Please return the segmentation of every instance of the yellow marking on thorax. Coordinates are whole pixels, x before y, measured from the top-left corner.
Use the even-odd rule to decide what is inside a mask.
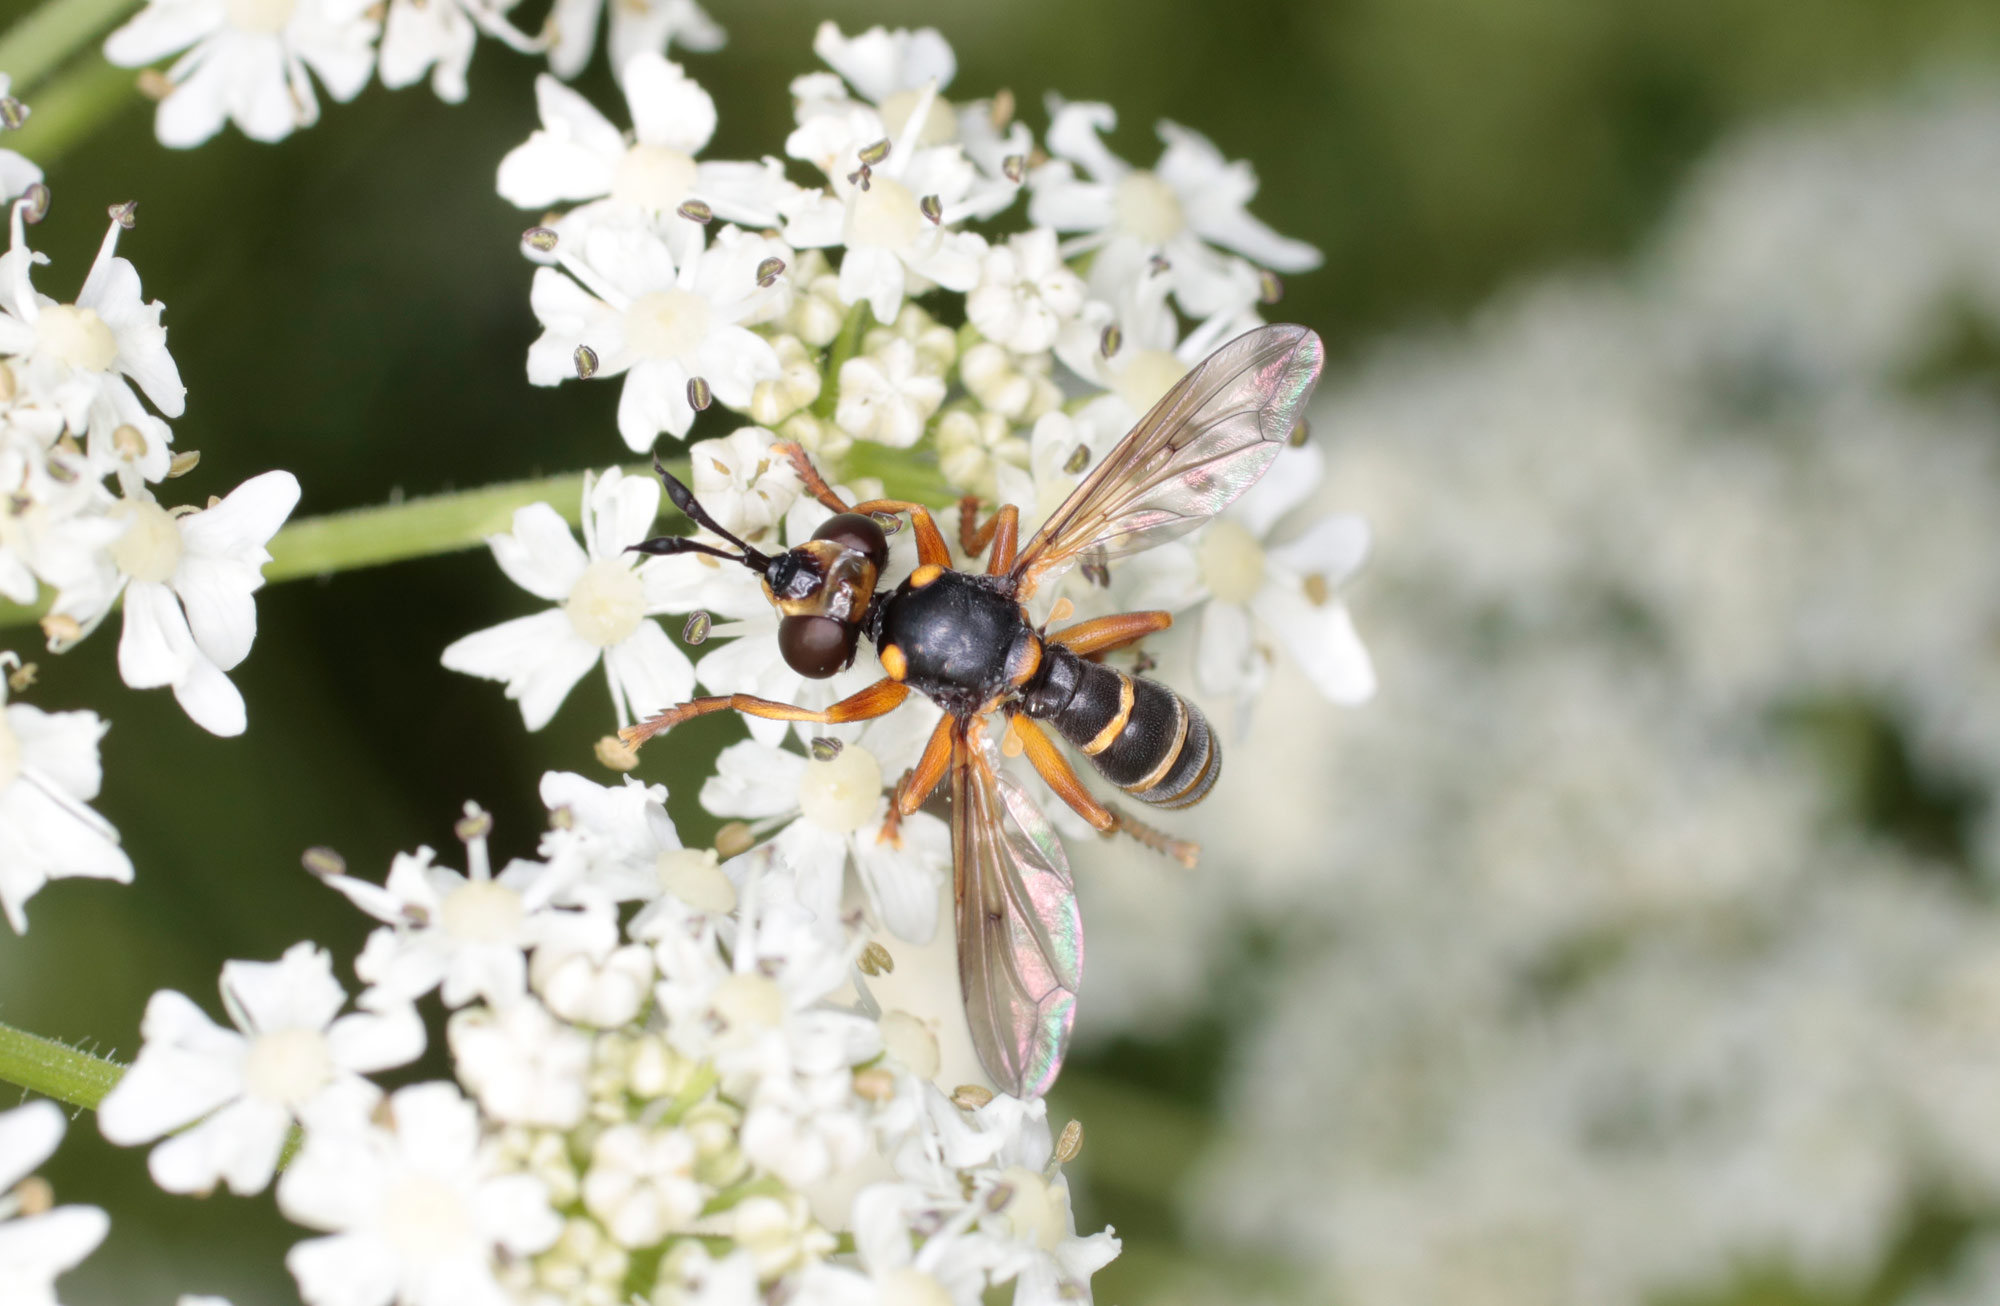
[[[1031,635],[1021,649],[1017,666],[1010,666],[1008,676],[1010,684],[1017,686],[1025,685],[1039,671],[1043,658],[1043,648],[1040,640]]]
[[[1134,705],[1135,693],[1133,680],[1122,672],[1117,672],[1121,685],[1119,709],[1111,720],[1082,750],[1088,755],[1094,756],[1102,752],[1114,742],[1127,724]]]
[[[913,589],[919,589],[927,586],[937,580],[946,569],[938,564],[925,564],[916,568],[909,577],[909,583]]]
[[[905,679],[908,669],[906,656],[899,646],[891,644],[883,646],[879,653],[879,659],[885,671],[892,680],[900,682]]]

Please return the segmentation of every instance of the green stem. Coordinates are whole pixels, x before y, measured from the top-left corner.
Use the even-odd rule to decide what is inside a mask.
[[[141,102],[134,92],[134,73],[93,58],[84,61],[38,88],[30,103],[31,115],[23,128],[0,139],[0,145],[24,154],[46,168],[73,146],[86,139],[116,113]]]
[[[831,347],[823,372],[824,380],[820,396],[812,406],[812,412],[823,420],[831,420],[838,404],[840,371],[843,364],[857,354],[866,327],[874,320],[867,301],[863,300],[853,305]]]
[[[48,0],[0,35],[0,69],[13,79],[12,93],[19,98],[138,4],[133,0]]]
[[[64,1044],[0,1023],[0,1080],[75,1107],[94,1109],[125,1072],[124,1065],[74,1049]]]

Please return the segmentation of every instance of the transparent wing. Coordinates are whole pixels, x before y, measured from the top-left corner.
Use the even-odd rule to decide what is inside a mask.
[[[1261,477],[1290,437],[1316,384],[1323,362],[1323,346],[1317,334],[1297,324],[1259,327],[1225,344],[1173,387],[1050,517],[1017,557],[1014,576],[1029,593],[1040,574],[1089,550],[1093,557],[1119,556],[1149,548],[1188,531],[1218,513]]]
[[[952,824],[960,977],[974,1045],[987,1071],[1004,1091],[1026,1098],[1045,1094],[1059,1072],[1071,1031],[1082,964],[1082,929],[1069,866],[1055,831],[1027,793],[961,732],[955,741],[952,774]]]

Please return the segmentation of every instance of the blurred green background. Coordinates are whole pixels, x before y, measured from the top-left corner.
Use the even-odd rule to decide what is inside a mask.
[[[1985,0],[1692,0],[1657,6],[1594,0],[1126,0],[812,5],[755,0],[711,5],[730,45],[685,61],[720,104],[719,158],[777,152],[789,124],[788,79],[816,66],[809,45],[815,23],[938,25],[958,51],[962,94],[1010,86],[1038,129],[1043,92],[1111,101],[1122,115],[1113,149],[1141,163],[1154,157],[1153,121],[1168,116],[1203,131],[1260,172],[1259,216],[1327,251],[1323,270],[1291,279],[1282,314],[1325,333],[1338,356],[1394,328],[1459,314],[1510,281],[1551,265],[1617,257],[1647,231],[1692,160],[1731,126],[1779,109],[1823,103],[2000,58],[2000,7]],[[59,298],[74,292],[101,237],[104,206],[136,198],[140,223],[120,246],[161,300],[190,399],[176,442],[204,453],[189,494],[221,493],[262,469],[288,467],[305,486],[300,515],[612,461],[616,386],[528,387],[522,361],[535,332],[517,240],[525,219],[492,193],[496,162],[534,127],[533,63],[486,42],[474,62],[470,102],[447,107],[421,88],[326,107],[322,124],[272,148],[226,134],[189,154],[159,148],[138,95],[48,168],[55,209],[33,238],[55,260],[37,279]],[[603,689],[588,680],[549,729],[530,737],[493,685],[444,673],[436,654],[452,638],[528,609],[482,551],[267,589],[256,650],[235,676],[249,703],[249,735],[221,741],[192,728],[165,692],[133,693],[117,683],[113,630],[42,666],[41,707],[93,706],[110,718],[102,802],[139,869],[131,888],[64,881],[34,899],[26,937],[0,936],[0,1020],[128,1054],[147,995],[170,986],[210,1003],[221,960],[271,957],[306,936],[351,959],[365,932],[361,918],[299,870],[301,849],[328,843],[373,878],[397,849],[451,843],[450,821],[468,796],[501,813],[497,853],[531,849],[536,777],[551,766],[593,773]],[[1258,949],[1247,941],[1239,964],[1214,976],[1212,1009],[1171,1041],[1101,1045],[1071,1065],[1052,1114],[1087,1119],[1079,1224],[1116,1224],[1127,1253],[1098,1279],[1100,1301],[1168,1302],[1205,1296],[1204,1281],[1288,1296],[1285,1266],[1235,1264],[1206,1250],[1168,1195],[1203,1145],[1239,1002],[1255,1000]],[[281,1251],[298,1236],[260,1199],[167,1200],[144,1179],[144,1152],[111,1150],[83,1120],[47,1171],[61,1196],[110,1208],[111,1240],[62,1286],[69,1303],[165,1302],[182,1289],[226,1293],[240,1304],[292,1300]],[[740,730],[717,718],[677,735],[703,747],[647,760],[690,843],[714,828],[691,799],[705,756]],[[602,105],[617,103],[600,59],[581,84]],[[1215,847],[1201,874],[1225,877],[1244,851]],[[14,629],[0,643],[35,658],[33,631]]]

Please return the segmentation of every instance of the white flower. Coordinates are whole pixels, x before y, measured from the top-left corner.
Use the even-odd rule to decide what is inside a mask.
[[[966,296],[967,319],[986,337],[1020,354],[1036,353],[1054,347],[1061,325],[1078,314],[1085,300],[1085,284],[1062,260],[1054,231],[1042,226],[1010,236],[1004,244],[991,246],[982,259],[979,284]]]
[[[1209,248],[1217,244],[1280,272],[1303,272],[1318,266],[1322,255],[1308,244],[1279,235],[1246,212],[1258,182],[1248,163],[1227,161],[1206,137],[1167,121],[1157,128],[1166,148],[1153,170],[1139,170],[1108,152],[1098,134],[1116,126],[1115,110],[1101,103],[1064,103],[1052,97],[1047,147],[1057,158],[1035,171],[1029,217],[1038,226],[1088,234],[1067,244],[1065,255],[1095,249],[1089,284],[1100,298],[1112,299],[1136,280],[1156,255],[1166,259],[1175,294],[1187,312],[1200,317],[1248,306],[1259,293],[1255,272]],[[1073,165],[1081,165],[1089,179],[1079,178]]]
[[[945,379],[921,360],[915,347],[907,338],[891,337],[870,353],[849,358],[842,365],[838,378],[839,398],[835,411],[835,423],[850,435],[898,448],[910,448],[922,435],[927,421],[942,403],[946,393]]]
[[[783,313],[789,291],[781,280],[769,287],[759,285],[759,268],[772,258],[788,263],[792,250],[777,240],[725,226],[711,249],[702,249],[702,227],[681,220],[675,224],[678,256],[665,238],[640,225],[593,223],[561,235],[555,256],[570,275],[547,266],[536,271],[530,301],[544,332],[528,352],[528,379],[535,385],[553,386],[578,376],[579,349],[589,349],[597,377],[626,376],[618,416],[619,431],[634,452],[649,449],[660,431],[685,436],[695,419],[689,396],[690,380],[703,379],[717,400],[739,410],[748,408],[756,383],[782,374],[774,348],[747,326]]]
[[[958,145],[919,147],[924,119],[935,99],[935,86],[926,86],[910,109],[911,118],[893,138],[875,111],[859,106],[808,114],[786,142],[787,154],[815,163],[828,177],[833,192],[798,196],[784,231],[787,240],[800,248],[846,245],[839,273],[839,295],[843,304],[869,303],[878,323],[894,322],[905,298],[933,284],[964,292],[977,284],[986,241],[977,234],[952,229],[957,222],[992,216],[1011,202],[1016,188],[1011,183],[984,178]],[[888,139],[887,156],[864,167],[860,152]]]
[[[1370,537],[1364,521],[1340,514],[1321,518],[1293,541],[1273,546],[1265,542],[1280,519],[1315,489],[1323,475],[1323,459],[1317,448],[1307,446],[1283,451],[1263,479],[1189,544],[1172,543],[1134,560],[1131,567],[1142,575],[1137,604],[1179,607],[1202,602],[1195,666],[1199,686],[1206,692],[1246,700],[1262,686],[1271,657],[1255,634],[1259,626],[1275,635],[1326,697],[1337,703],[1356,703],[1372,696],[1376,684],[1371,662],[1337,589],[1365,558]]]
[[[938,95],[931,101],[917,143],[932,146],[958,141],[987,174],[1003,177],[1007,157],[1027,158],[1033,144],[1026,127],[1003,112],[996,116],[994,103],[987,99],[954,106],[941,96],[956,76],[956,56],[936,28],[886,30],[878,25],[852,38],[844,36],[832,21],[823,21],[815,32],[813,50],[864,99],[875,106],[889,135],[900,134],[914,113],[925,88],[934,81]],[[820,91],[818,78],[802,78],[794,86],[795,94],[807,89],[814,93],[803,108],[806,113],[818,109],[811,99],[831,100]]]
[[[582,1182],[582,1202],[619,1244],[634,1248],[656,1245],[669,1233],[684,1230],[700,1213],[708,1194],[694,1176],[697,1152],[695,1141],[686,1131],[675,1128],[650,1129],[636,1124],[623,1124],[604,1131],[592,1146],[590,1166]]]
[[[883,763],[861,742],[847,743],[830,761],[811,759],[750,740],[730,746],[717,758],[717,774],[704,784],[700,797],[703,807],[716,815],[765,820],[799,814],[774,836],[774,845],[797,874],[801,902],[825,920],[837,916],[846,865],[851,858],[876,916],[891,933],[914,942],[928,941],[937,928],[938,890],[950,859],[949,832],[942,821],[921,811],[901,821],[900,844],[877,838],[888,810]]]
[[[257,632],[253,593],[263,585],[261,567],[271,559],[265,547],[298,502],[300,487],[292,473],[274,470],[248,480],[211,508],[173,514],[141,489],[114,505],[110,514],[127,524],[109,550],[117,571],[114,583],[59,593],[52,611],[73,617],[87,630],[103,617],[121,589],[124,595],[123,629],[118,652],[120,676],[132,688],[171,686],[177,701],[197,724],[217,735],[238,736],[247,727],[244,699],[225,673],[247,658]]]
[[[51,878],[88,877],[129,883],[134,875],[131,861],[119,847],[117,831],[87,803],[96,797],[102,780],[98,745],[109,726],[90,711],[50,713],[26,704],[6,704],[0,715],[0,906],[16,933],[26,931],[25,904]],[[0,681],[0,705],[5,703],[4,681]],[[0,670],[12,656],[0,654]]]
[[[665,810],[666,786],[648,785],[628,775],[616,786],[602,786],[576,773],[551,771],[543,774],[538,792],[553,818],[538,850],[564,886],[554,901],[564,905],[591,906],[650,900],[662,890],[662,866],[683,850],[675,826]]]
[[[12,1306],[58,1306],[53,1284],[56,1277],[78,1265],[103,1239],[110,1223],[104,1211],[94,1206],[71,1205],[41,1211],[23,1209],[16,1186],[53,1153],[66,1127],[62,1110],[50,1101],[36,1101],[0,1114],[0,1300]]]
[[[779,208],[795,190],[775,159],[757,163],[695,160],[713,136],[718,116],[712,98],[698,83],[654,51],[635,55],[624,68],[622,85],[634,127],[628,139],[582,96],[546,74],[535,81],[541,128],[503,158],[497,176],[498,194],[521,208],[541,210],[563,202],[597,201],[571,216],[587,219],[626,211],[649,217],[670,216],[688,199],[701,199],[722,220],[759,228],[779,225]]]
[[[675,42],[694,52],[718,50],[725,42],[725,34],[694,0],[623,0],[610,5],[609,59],[613,74],[620,75],[640,53],[663,53]],[[560,78],[573,79],[588,63],[595,44],[600,13],[607,0],[559,0],[550,16],[555,29],[555,41],[549,52],[550,67]]]
[[[122,67],[140,67],[192,46],[165,74],[174,87],[156,111],[155,131],[162,144],[189,148],[210,139],[228,119],[252,139],[271,142],[318,121],[319,109],[308,67],[339,102],[350,100],[364,87],[374,66],[374,41],[378,28],[369,0],[155,0],[111,35],[103,46],[106,59]]]
[[[755,545],[775,537],[776,528],[799,498],[803,486],[791,459],[769,452],[777,437],[768,430],[755,426],[740,428],[725,438],[698,442],[690,446],[691,487],[697,500],[722,528]]]
[[[547,939],[563,939],[590,918],[585,914],[552,910],[551,899],[564,885],[561,877],[542,863],[524,860],[511,861],[498,877],[492,875],[486,840],[492,819],[470,802],[459,828],[467,849],[467,875],[434,865],[435,852],[428,847],[394,857],[385,885],[378,886],[344,875],[326,876],[326,882],[388,927],[373,932],[355,964],[357,975],[375,987],[363,998],[364,1005],[413,1001],[437,987],[447,1007],[458,1007],[478,996],[497,1008],[520,998],[526,989],[526,950]]]
[[[986,1212],[980,1220],[981,1235],[995,1247],[994,1278],[1016,1280],[1015,1306],[1055,1306],[1087,1296],[1090,1277],[1117,1256],[1121,1245],[1110,1228],[1084,1238],[1077,1235],[1066,1175],[1051,1171],[1052,1142],[1043,1099],[1024,1102],[1003,1095],[980,1110],[980,1124],[1000,1137],[1001,1144],[991,1164],[998,1174],[982,1174]]]
[[[505,1123],[568,1129],[582,1122],[589,1102],[585,1080],[591,1057],[590,1037],[552,1017],[547,1009],[532,999],[519,999],[497,1010],[477,1005],[457,1011],[447,1023],[447,1035],[458,1078],[476,1096],[487,1115]]]
[[[26,245],[21,204],[12,213],[10,249],[0,264],[0,354],[8,355],[20,401],[55,409],[73,434],[87,437],[92,465],[102,476],[131,458],[148,481],[163,478],[171,459],[169,428],[143,408],[127,382],[135,383],[165,415],[178,418],[184,410],[185,390],[167,347],[161,301],[143,301],[137,269],[115,253],[122,226],[113,220],[74,303],[63,304],[34,290],[29,275],[34,264],[48,261]],[[136,430],[141,450],[135,455],[119,449],[113,435],[127,425]]]
[[[107,1140],[129,1146],[165,1137],[149,1156],[149,1170],[163,1189],[184,1193],[205,1193],[222,1181],[236,1194],[258,1193],[270,1182],[291,1124],[329,1110],[366,1110],[380,1094],[362,1075],[409,1063],[423,1052],[424,1026],[412,1008],[399,1005],[338,1016],[346,995],[333,977],[330,953],[302,941],[275,963],[229,961],[223,968],[219,990],[235,1030],[222,1029],[186,996],[171,990],[156,991],[146,1007],[140,1054],[99,1107],[99,1124]]]
[[[442,101],[461,103],[467,95],[466,75],[481,31],[524,53],[540,53],[535,41],[516,30],[505,16],[519,0],[391,0],[382,33],[379,71],[383,85],[392,88],[408,87],[431,71],[432,88]]]
[[[689,698],[694,684],[693,666],[650,615],[670,610],[670,573],[656,560],[625,551],[651,534],[662,487],[649,477],[627,477],[615,466],[598,477],[586,475],[583,492],[584,546],[580,547],[559,515],[544,502],[517,509],[511,533],[488,537],[494,556],[511,580],[536,596],[560,606],[465,636],[443,650],[442,663],[449,669],[507,683],[507,697],[519,702],[525,726],[534,731],[547,724],[576,683],[602,659],[620,727]]]
[[[308,1132],[306,1143],[278,1183],[278,1204],[288,1219],[331,1235],[294,1245],[286,1259],[307,1304],[318,1306],[511,1306],[513,1299],[495,1280],[497,1254],[527,1255],[551,1245],[562,1228],[541,1180],[528,1175],[498,1173],[496,1155],[481,1142],[478,1112],[450,1083],[425,1083],[399,1090],[388,1099],[389,1129],[369,1124]]]

